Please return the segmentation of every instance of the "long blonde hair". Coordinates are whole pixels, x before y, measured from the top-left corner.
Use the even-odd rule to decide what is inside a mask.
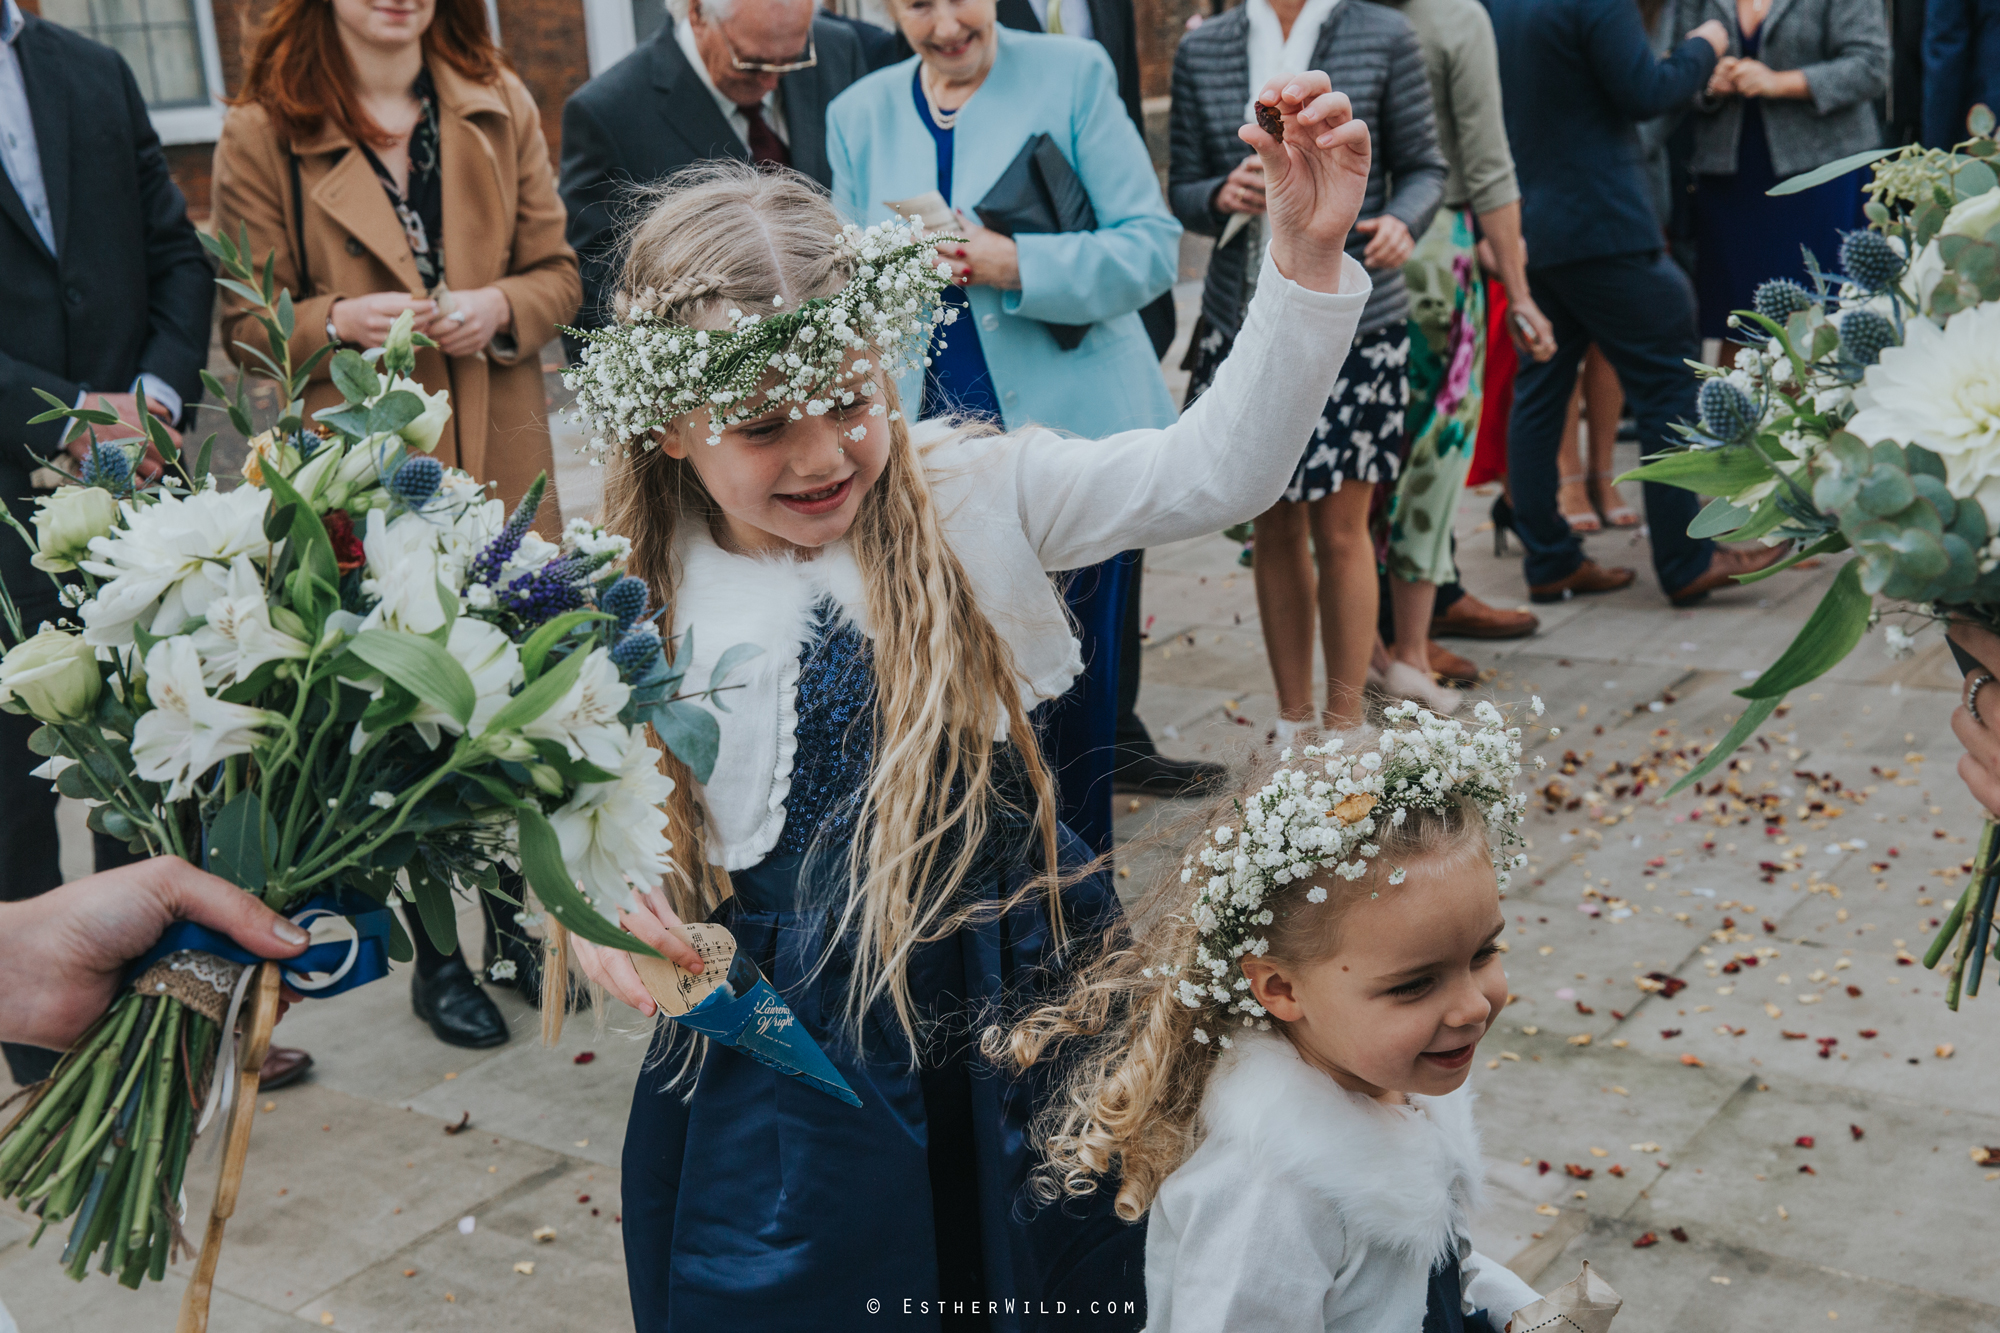
[[[874,765],[856,827],[864,830],[848,860],[849,887],[832,935],[855,951],[847,1018],[858,1035],[863,1014],[887,995],[915,1058],[919,1023],[905,977],[910,952],[996,905],[957,901],[990,825],[989,805],[1009,799],[996,779],[997,733],[1005,729],[1031,790],[1044,874],[1020,892],[1043,891],[1057,940],[1061,940],[1054,789],[1022,700],[1023,681],[1007,644],[977,604],[969,578],[947,541],[925,466],[900,415],[894,383],[884,383],[891,443],[884,473],[863,497],[848,539],[863,579],[876,680]],[[841,223],[828,198],[803,175],[715,163],[681,174],[644,196],[645,211],[631,231],[616,309],[623,314],[628,294],[653,289],[674,322],[713,327],[730,308],[765,313],[839,291],[851,276],[833,244]],[[721,512],[691,464],[660,449],[631,450],[607,477],[608,526],[632,539],[629,572],[647,581],[669,627],[681,574],[677,553],[684,524],[720,525]],[[667,808],[680,873],[667,883],[668,900],[683,920],[703,919],[730,891],[727,875],[705,857],[703,815],[688,773],[669,758],[676,789]]]
[[[1115,1212],[1127,1222],[1144,1216],[1165,1180],[1200,1143],[1200,1106],[1222,1047],[1194,1039],[1196,1027],[1216,1028],[1213,1012],[1183,1003],[1177,981],[1193,961],[1199,936],[1190,911],[1203,882],[1198,877],[1183,884],[1178,867],[1151,890],[1134,910],[1132,932],[1080,972],[1059,999],[1034,1009],[1011,1028],[988,1028],[981,1043],[986,1057],[1004,1069],[1023,1071],[1046,1061],[1060,1064],[1059,1092],[1037,1120],[1032,1136],[1043,1154],[1030,1188],[1042,1203],[1094,1194],[1102,1181],[1116,1177]],[[1438,809],[1410,807],[1400,825],[1378,820],[1378,852],[1365,875],[1352,882],[1330,872],[1296,880],[1268,892],[1267,959],[1296,968],[1321,961],[1339,950],[1341,920],[1356,902],[1387,887],[1387,867],[1485,850],[1486,828],[1479,806],[1467,798]],[[1240,796],[1217,800],[1189,840],[1191,851],[1205,844],[1214,828],[1240,819]],[[1276,764],[1267,764],[1238,790],[1255,793],[1267,783]],[[1306,895],[1315,888],[1326,890],[1326,901],[1313,904]],[[1350,753],[1367,748],[1349,741]]]

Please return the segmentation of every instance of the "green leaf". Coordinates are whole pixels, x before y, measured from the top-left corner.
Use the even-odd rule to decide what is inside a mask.
[[[577,887],[562,857],[559,839],[539,807],[528,801],[517,809],[519,850],[522,869],[545,909],[568,930],[591,943],[624,951],[656,957],[660,954],[600,914]]]
[[[1867,631],[1873,601],[1860,585],[1861,561],[1855,560],[1845,565],[1802,629],[1777,662],[1752,683],[1736,691],[1740,697],[1772,700],[1819,676],[1844,659]]]
[[[277,304],[277,324],[287,339],[293,335],[295,324],[295,311],[290,291],[287,289],[279,292]]]
[[[298,508],[297,504],[282,504],[275,495],[269,504],[264,522],[264,533],[267,539],[274,542],[284,540],[290,533]]]
[[[1900,150],[1894,147],[1871,149],[1841,158],[1801,175],[1789,178],[1766,191],[1769,196],[1779,196],[1802,192],[1838,178]]]
[[[179,452],[165,423],[147,408],[143,390],[139,390],[139,408],[143,425],[150,442],[159,454],[164,464],[171,466],[179,459]]]
[[[530,683],[496,713],[483,734],[492,734],[521,728],[540,717],[563,698],[574,683],[582,667],[585,655],[573,653],[559,664]]]
[[[52,757],[67,754],[68,751],[60,731],[54,726],[42,725],[29,735],[28,747],[31,752],[42,757]]]
[[[264,303],[262,292],[244,283],[230,279],[218,279],[218,286],[240,297],[253,306],[261,307]]]
[[[369,409],[369,433],[397,432],[423,414],[424,408],[422,400],[408,390],[398,390],[387,394]]]
[[[1750,518],[1752,510],[1735,506],[1728,498],[1718,498],[1711,501],[1690,524],[1687,531],[1689,536],[1696,539],[1723,536],[1738,529]]]
[[[420,700],[413,694],[392,682],[388,682],[382,696],[370,702],[359,719],[362,730],[371,735],[379,734],[404,722],[418,707]]]
[[[707,783],[713,771],[719,749],[720,725],[714,714],[698,704],[685,700],[673,700],[650,709],[647,719],[674,755],[688,766],[698,782]]]
[[[1982,102],[1973,105],[1970,109],[1967,119],[1968,128],[1971,134],[1978,137],[1987,137],[1993,134],[1996,124],[1995,112]]]
[[[457,952],[458,940],[454,904],[449,890],[428,876],[413,874],[410,878],[410,892],[420,920],[435,949],[440,953],[448,955]]]
[[[600,611],[581,609],[557,616],[536,629],[522,645],[520,656],[526,679],[532,682],[540,676],[548,653],[577,626],[595,620],[610,621],[613,617]]]
[[[330,368],[331,380],[349,405],[359,405],[379,392],[381,386],[378,374],[359,353],[351,349],[344,348],[334,354]]]
[[[337,560],[323,522],[310,504],[301,497],[288,481],[273,469],[267,469],[264,474],[266,484],[278,501],[292,511],[289,537],[302,565],[328,584],[337,586],[340,578]]]
[[[708,690],[711,694],[722,686],[738,665],[759,655],[763,650],[759,645],[745,642],[731,647],[719,658],[709,678]]]
[[[469,722],[476,704],[476,690],[464,667],[443,648],[424,636],[401,631],[369,629],[356,636],[347,651],[426,702],[455,719],[462,727]]]
[[[392,912],[390,916],[390,939],[387,952],[391,961],[401,963],[411,962],[414,957],[413,943],[396,914]]]
[[[322,423],[346,436],[356,439],[364,438],[370,434],[370,418],[367,410],[359,407],[345,407],[336,409],[324,409],[313,414],[314,420]]]
[[[1769,465],[1749,447],[1734,446],[1720,449],[1687,450],[1658,455],[1620,477],[1617,481],[1653,481],[1711,496],[1730,496],[1774,475]]]
[[[1975,160],[1960,168],[1954,177],[1953,184],[1957,199],[1962,200],[1991,191],[2000,183],[1992,168],[1984,162]]]
[[[266,849],[275,849],[279,837],[276,825],[254,790],[244,790],[226,804],[208,829],[207,867],[210,872],[253,892],[262,892],[267,882]]]
[[[198,485],[210,474],[212,463],[214,446],[218,435],[212,432],[206,438],[200,447],[192,474],[192,480]]]
[[[1765,722],[1781,701],[1782,695],[1753,701],[1725,736],[1694,769],[1677,781],[1664,796],[1671,798],[1707,776],[1750,739],[1756,730]]]

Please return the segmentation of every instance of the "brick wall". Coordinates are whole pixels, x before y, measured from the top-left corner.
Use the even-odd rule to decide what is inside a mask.
[[[560,111],[566,98],[590,77],[582,0],[497,0],[503,49],[537,103],[552,159],[560,161]]]
[[[1135,0],[1136,30],[1143,96],[1150,98],[1170,95],[1173,58],[1188,18],[1195,13],[1208,14],[1212,9],[1207,0]],[[1232,5],[1218,2],[1212,7],[1217,11]]]

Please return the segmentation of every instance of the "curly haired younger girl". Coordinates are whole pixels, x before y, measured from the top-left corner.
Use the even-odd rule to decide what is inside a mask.
[[[1466,1221],[1480,1201],[1482,1167],[1466,1081],[1477,1046],[1507,1001],[1498,941],[1505,924],[1499,904],[1525,798],[1510,794],[1520,743],[1490,703],[1481,703],[1479,730],[1403,705],[1365,753],[1311,747],[1217,811],[1237,818],[1205,832],[1178,876],[1142,905],[1135,938],[1082,973],[1065,997],[986,1039],[988,1055],[1022,1070],[1060,1058],[1068,1086],[1038,1127],[1046,1158],[1033,1183],[1044,1202],[1073,1202],[1112,1189],[1119,1217],[1147,1217],[1146,1284],[1150,1333],[1305,1333],[1428,1333],[1509,1326],[1510,1315],[1538,1298],[1522,1280],[1471,1248]]]
[[[1237,350],[1212,391],[1177,424],[1086,443],[1034,427],[996,436],[904,421],[895,393],[894,363],[924,353],[941,278],[932,244],[897,223],[844,231],[828,199],[801,176],[718,166],[668,184],[632,236],[614,328],[598,334],[572,381],[614,468],[606,489],[631,559],[675,636],[698,630],[688,678],[699,687],[736,643],[760,647],[717,699],[718,758],[703,782],[679,771],[669,829],[685,876],[646,893],[623,920],[635,936],[696,971],[679,923],[704,918],[726,925],[858,1098],[849,1106],[720,1043],[696,1051],[665,1023],[636,1092],[624,1149],[623,1231],[639,1330],[875,1330],[885,1306],[901,1329],[1031,1328],[1077,1302],[1115,1298],[1121,1314],[1093,1328],[1137,1328],[1141,1233],[1088,1206],[1024,1217],[1015,1206],[1033,1164],[1024,1137],[1040,1081],[974,1077],[971,1014],[1037,997],[1066,944],[1114,923],[1118,903],[1101,877],[1063,885],[1063,872],[1090,859],[1059,824],[1028,709],[1067,690],[1083,663],[1046,571],[1082,568],[1126,549],[1207,533],[1269,505],[1323,401],[1366,299],[1367,277],[1341,250],[1367,178],[1368,135],[1321,73],[1274,78],[1258,96],[1282,114],[1283,138],[1246,126],[1270,180],[1271,257]],[[626,954],[577,944],[585,970],[645,1014],[656,1010]]]

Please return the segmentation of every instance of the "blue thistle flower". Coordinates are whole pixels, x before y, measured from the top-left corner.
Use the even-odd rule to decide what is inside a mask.
[[[1842,316],[1839,325],[1842,351],[1846,359],[1857,365],[1864,366],[1876,364],[1885,348],[1900,344],[1893,323],[1879,312],[1865,309],[1852,309]]]
[[[129,491],[131,484],[131,463],[124,451],[114,445],[93,442],[91,450],[82,461],[79,474],[84,485],[95,485],[119,494]]]
[[[1847,233],[1842,240],[1839,255],[1844,275],[1869,292],[1881,291],[1892,285],[1905,269],[1905,261],[1885,236],[1872,230],[1864,229]]]
[[[443,466],[436,458],[426,455],[413,455],[403,461],[387,483],[387,490],[411,510],[421,510],[436,493],[442,482]]]
[[[637,632],[625,635],[610,651],[610,659],[626,679],[636,679],[643,676],[662,655],[662,643],[656,634]]]
[[[1738,443],[1750,436],[1757,425],[1758,414],[1747,394],[1737,385],[1724,378],[1714,377],[1704,381],[1698,394],[1698,410],[1702,428],[1711,435],[1727,443]]]
[[[1793,313],[1812,308],[1817,302],[1816,298],[1797,282],[1789,279],[1774,279],[1761,284],[1756,290],[1753,301],[1753,307],[1757,313],[1782,326]]]
[[[645,614],[648,601],[648,588],[643,580],[629,575],[620,578],[598,596],[598,609],[615,617],[613,639],[624,635],[639,618]]]

